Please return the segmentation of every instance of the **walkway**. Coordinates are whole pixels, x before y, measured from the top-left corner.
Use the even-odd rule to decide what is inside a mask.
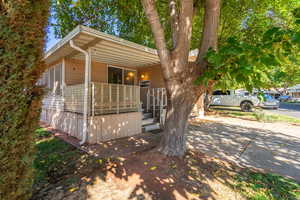
[[[194,123],[189,127],[188,136],[188,143],[190,148],[198,150],[212,156],[232,161],[240,165],[277,173],[300,181],[300,126],[291,125],[280,123],[264,123],[253,121],[244,120],[232,118],[214,117],[206,117],[207,121],[204,123]]]

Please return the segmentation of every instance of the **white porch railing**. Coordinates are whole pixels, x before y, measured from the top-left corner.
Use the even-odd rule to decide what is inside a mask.
[[[109,114],[125,112],[139,111],[140,107],[140,90],[139,86],[127,85],[113,84],[92,82],[90,89],[89,102],[90,106],[89,113],[93,115]],[[74,112],[83,113],[83,107],[84,85],[79,83],[78,85],[74,85],[65,87],[64,92],[64,98],[65,110]]]
[[[139,111],[140,107],[140,86],[130,85],[111,84],[105,83],[98,83],[94,82],[92,85],[92,113],[93,115],[113,113],[130,112],[135,111]]]
[[[146,96],[146,111],[148,112],[152,112],[153,116],[159,118],[159,121],[161,125],[164,125],[165,121],[166,114],[167,100],[167,96],[166,89],[164,88],[150,88],[152,89],[148,89]]]

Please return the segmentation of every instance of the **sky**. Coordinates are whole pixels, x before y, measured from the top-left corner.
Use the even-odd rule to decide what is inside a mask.
[[[49,25],[48,30],[46,44],[46,50],[48,50],[57,43],[60,39],[55,38],[54,29],[51,25]],[[54,24],[55,22],[55,20],[52,16],[50,19],[50,24]]]

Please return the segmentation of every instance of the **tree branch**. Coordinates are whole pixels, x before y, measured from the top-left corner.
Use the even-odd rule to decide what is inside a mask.
[[[170,57],[170,53],[167,47],[164,35],[164,30],[160,22],[158,13],[155,6],[155,0],[141,0],[146,16],[150,24],[154,38],[155,42],[158,52],[161,62],[162,66],[168,66],[170,63],[171,58]]]
[[[188,60],[189,50],[191,37],[192,29],[193,6],[193,0],[181,0],[179,18],[179,33],[178,38],[177,45],[174,51],[174,55],[178,56],[177,57],[177,58],[181,58],[181,62],[185,62],[187,63],[182,63],[183,65],[187,64]]]
[[[172,34],[172,38],[173,48],[175,48],[177,44],[178,37],[179,31],[179,21],[178,12],[176,4],[176,0],[169,0],[169,7],[170,21]]]
[[[204,23],[202,35],[202,39],[199,48],[199,52],[196,60],[196,64],[203,70],[207,67],[207,63],[204,59],[205,56],[209,48],[214,48],[212,49],[217,50],[218,40],[218,30],[219,26],[220,14],[221,0],[205,0],[205,6]]]

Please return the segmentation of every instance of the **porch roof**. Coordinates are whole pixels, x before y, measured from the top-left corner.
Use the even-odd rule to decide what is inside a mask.
[[[156,50],[135,43],[101,32],[94,29],[79,25],[72,31],[49,50],[45,53],[44,58],[46,64],[50,64],[55,62],[64,57],[68,58],[72,58],[84,60],[84,55],[70,47],[69,41],[73,40],[75,44],[83,49],[87,50],[90,47],[92,55],[92,60],[95,61],[107,64],[123,66],[131,66],[133,67],[148,66],[161,63]]]

